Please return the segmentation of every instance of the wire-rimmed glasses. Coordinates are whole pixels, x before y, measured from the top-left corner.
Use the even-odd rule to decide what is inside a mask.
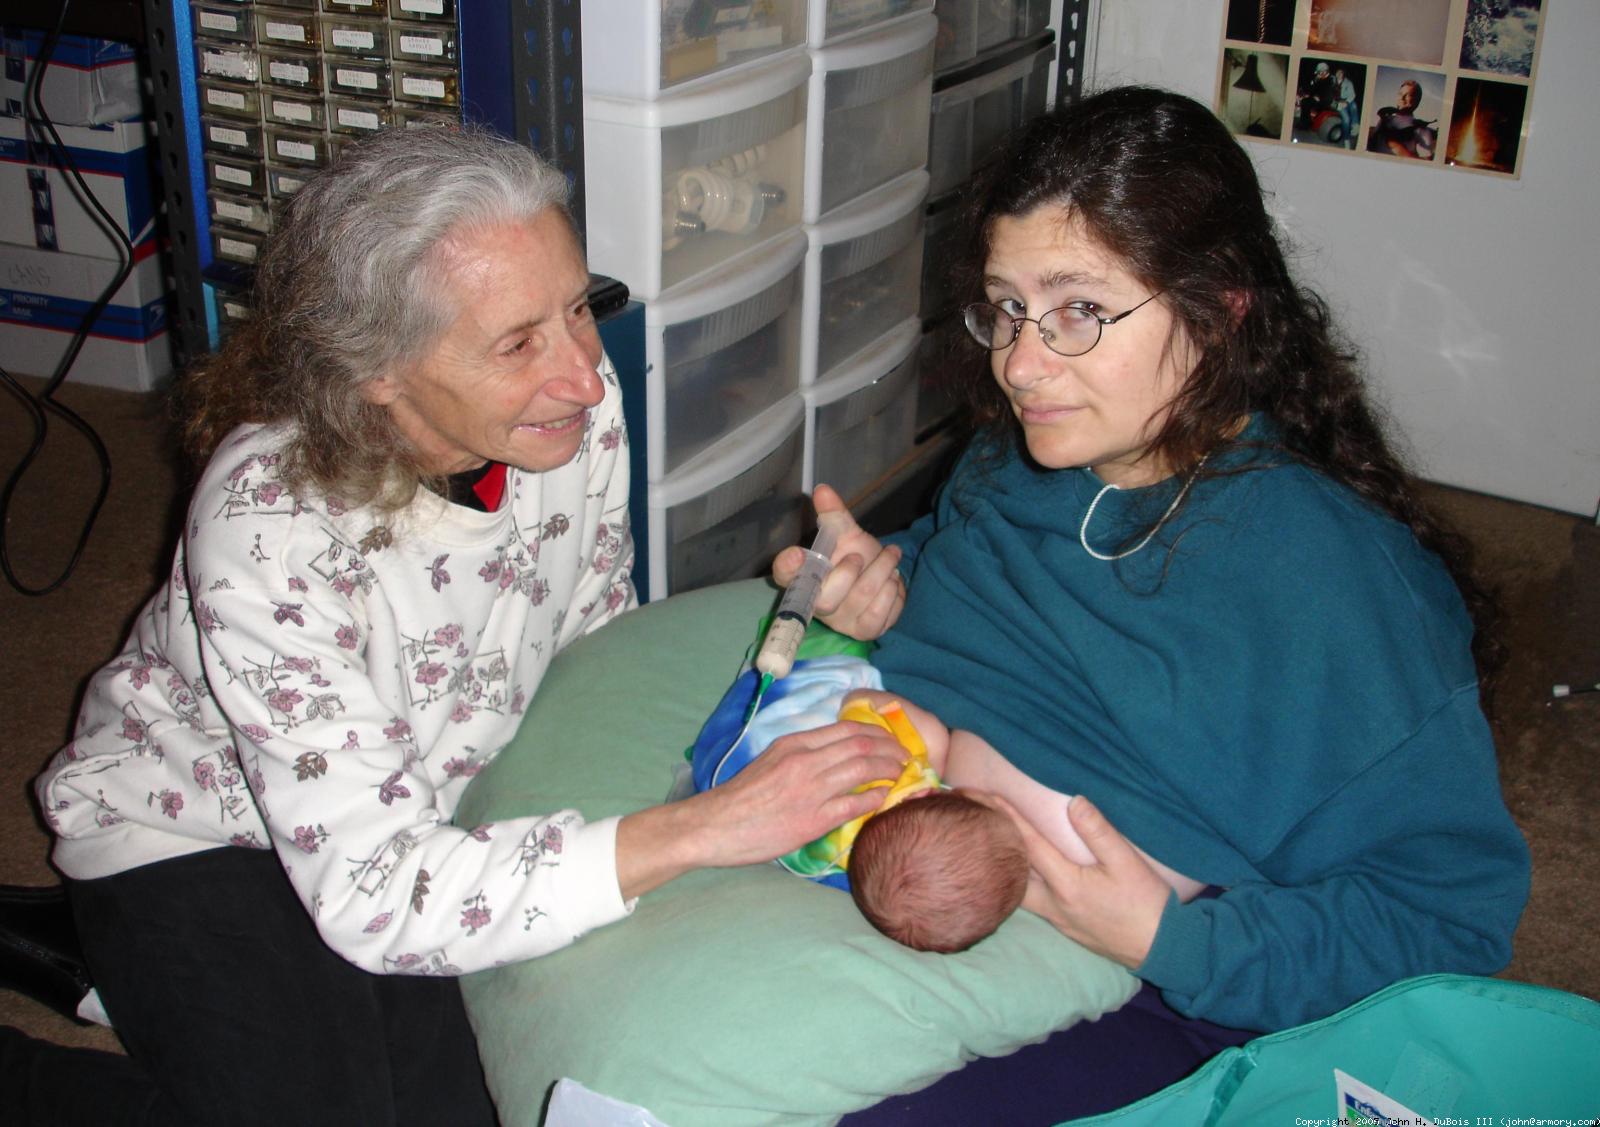
[[[990,351],[1004,350],[1015,341],[1024,322],[1032,321],[1037,327],[1042,341],[1051,351],[1066,357],[1080,356],[1092,350],[1099,342],[1104,326],[1116,324],[1159,296],[1159,290],[1128,310],[1113,316],[1101,316],[1085,303],[1075,303],[1049,310],[1036,318],[1015,315],[990,302],[975,302],[962,307],[963,322],[970,336],[981,346]]]

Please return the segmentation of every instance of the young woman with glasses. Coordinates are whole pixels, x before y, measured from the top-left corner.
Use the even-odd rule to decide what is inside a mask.
[[[971,364],[966,391],[977,433],[936,502],[935,512],[883,543],[857,529],[837,549],[820,616],[839,630],[875,640],[885,685],[951,726],[971,730],[1044,785],[1082,796],[1063,811],[1099,862],[1076,865],[1044,843],[1025,821],[1034,874],[1025,904],[1064,935],[1129,967],[1145,982],[1129,1006],[998,1061],[981,1059],[916,1095],[847,1118],[849,1123],[1052,1122],[1125,1104],[1183,1076],[1224,1046],[1329,1014],[1399,979],[1434,972],[1492,973],[1504,966],[1527,893],[1528,851],[1502,800],[1475,660],[1474,616],[1483,624],[1492,605],[1472,581],[1460,542],[1430,514],[1385,437],[1322,301],[1291,278],[1249,156],[1205,106],[1165,91],[1113,89],[1040,120],[1018,135],[974,196],[972,300],[965,325],[989,362]],[[1209,885],[1208,894],[1185,904],[1129,844]],[[1476,657],[1492,665],[1493,635],[1479,631]],[[786,551],[773,572],[784,583],[799,561]],[[819,508],[842,507],[819,486]]]

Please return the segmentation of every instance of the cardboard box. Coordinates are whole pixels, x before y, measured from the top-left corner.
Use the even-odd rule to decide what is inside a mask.
[[[141,113],[140,83],[134,46],[119,41],[70,35],[60,36],[44,71],[40,96],[46,114],[55,125],[91,125],[123,120]],[[10,115],[22,115],[25,86],[46,35],[39,30],[8,26],[3,29],[5,62],[4,77],[0,82],[0,111]]]
[[[0,242],[116,260],[118,244],[101,226],[91,208],[79,197],[79,190],[63,167],[53,146],[42,146],[29,137],[23,119],[0,116]],[[145,123],[135,120],[92,126],[57,126],[57,132],[93,195],[136,246],[153,241],[156,199],[151,188],[155,180]]]
[[[100,258],[0,244],[0,361],[8,371],[48,378],[54,374],[84,316],[116,274],[118,263]],[[167,322],[168,301],[159,257],[150,243],[150,253],[144,254],[97,320],[67,379],[72,381],[132,391],[151,391],[165,382],[173,369]]]

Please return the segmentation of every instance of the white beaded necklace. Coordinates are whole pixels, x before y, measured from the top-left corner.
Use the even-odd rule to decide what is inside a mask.
[[[1103,554],[1091,547],[1087,540],[1087,529],[1100,500],[1110,491],[1119,490],[1123,487],[1110,483],[1106,484],[1095,496],[1088,507],[1080,525],[1080,544],[1091,557],[1104,562],[1111,562],[1125,558],[1142,550],[1179,507],[1207,459],[1208,455],[1202,457],[1167,509],[1145,535],[1133,546],[1115,554]]]

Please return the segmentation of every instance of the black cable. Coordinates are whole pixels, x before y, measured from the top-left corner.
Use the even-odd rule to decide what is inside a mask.
[[[26,596],[42,596],[60,587],[74,570],[88,542],[92,529],[109,491],[111,468],[109,453],[93,428],[72,410],[52,398],[69,373],[97,320],[132,273],[134,262],[132,243],[92,192],[44,108],[41,93],[43,77],[61,35],[69,3],[63,0],[55,28],[45,37],[24,88],[24,142],[31,145],[38,129],[49,136],[64,171],[70,176],[82,201],[92,208],[97,223],[114,237],[120,265],[111,282],[87,311],[55,371],[37,396],[32,395],[8,372],[0,367],[0,382],[20,400],[33,426],[33,441],[0,491],[0,571],[15,590]],[[61,574],[46,586],[36,588],[23,584],[12,568],[7,543],[14,492],[42,449],[48,433],[48,410],[81,432],[94,450],[100,469],[100,486],[73,552]]]

